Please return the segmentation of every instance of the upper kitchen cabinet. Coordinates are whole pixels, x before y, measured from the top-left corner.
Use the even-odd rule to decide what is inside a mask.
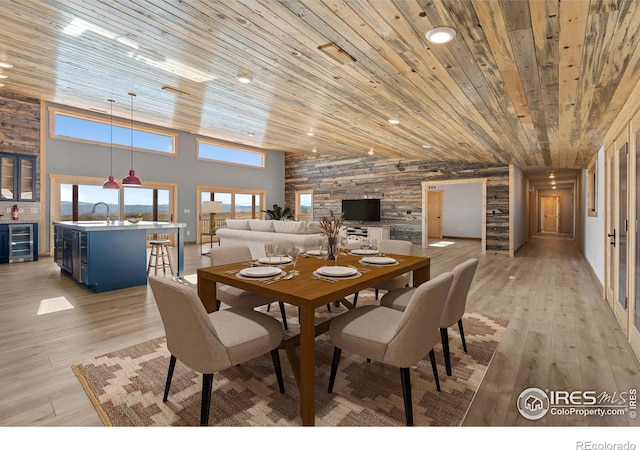
[[[36,201],[35,187],[36,171],[36,157],[32,156],[6,153],[0,153],[0,200],[7,201]]]

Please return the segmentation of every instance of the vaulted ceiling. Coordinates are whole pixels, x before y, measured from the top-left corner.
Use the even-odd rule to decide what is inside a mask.
[[[12,64],[13,68],[1,68],[0,90],[92,110],[109,111],[108,98],[115,98],[114,114],[129,117],[129,91],[136,92],[135,118],[146,122],[270,150],[337,155],[374,155],[384,157],[516,164],[522,167],[585,168],[621,107],[640,78],[640,3],[632,0],[464,1],[422,0],[222,0],[218,1],[104,0],[25,1],[3,0],[0,4],[0,61]],[[425,32],[436,26],[453,27],[458,35],[449,44],[432,44],[425,39]],[[253,79],[248,85],[237,82],[240,73]],[[400,120],[395,126],[387,119]]]

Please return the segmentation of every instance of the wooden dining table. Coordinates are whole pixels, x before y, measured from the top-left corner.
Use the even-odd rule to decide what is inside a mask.
[[[208,312],[216,311],[216,282],[234,286],[279,301],[298,307],[300,320],[299,334],[284,339],[281,346],[287,353],[300,393],[300,413],[303,425],[315,425],[315,337],[329,330],[329,320],[316,324],[315,309],[331,304],[343,305],[346,309],[354,307],[345,297],[407,272],[413,271],[413,286],[417,286],[430,279],[430,259],[425,257],[398,255],[384,255],[396,259],[394,264],[375,266],[361,263],[362,256],[348,255],[339,255],[337,262],[326,262],[322,258],[301,256],[296,265],[299,274],[288,280],[281,279],[272,283],[265,283],[259,279],[249,279],[238,275],[238,270],[257,263],[253,261],[201,268],[197,270],[197,282],[198,294]],[[325,264],[362,269],[355,277],[343,277],[334,282],[314,278],[313,273]],[[290,264],[280,267],[288,273],[294,268]],[[299,346],[299,356],[296,350]]]

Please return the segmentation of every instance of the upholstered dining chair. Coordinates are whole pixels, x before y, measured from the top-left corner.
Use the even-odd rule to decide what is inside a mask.
[[[453,278],[453,274],[447,272],[421,285],[415,289],[405,310],[401,311],[377,305],[368,305],[352,309],[333,319],[329,332],[334,349],[328,392],[332,392],[342,350],[376,361],[400,368],[401,382],[405,409],[406,425],[413,426],[413,415],[411,391],[410,368],[429,354],[437,390],[441,391],[433,348],[438,339],[438,325]]]
[[[398,240],[384,239],[379,242],[378,251],[381,255],[387,253],[412,256],[413,246],[412,242],[404,240]],[[411,282],[412,278],[411,272],[407,272],[391,279],[374,286],[375,290],[375,299],[378,300],[380,290],[391,291],[409,286]],[[355,293],[353,303],[355,307],[358,297],[358,293]]]
[[[246,308],[230,308],[208,314],[194,289],[182,280],[157,276],[149,276],[149,283],[161,317],[165,331],[167,347],[171,355],[163,398],[163,402],[167,402],[173,374],[177,360],[203,375],[200,426],[208,425],[214,373],[245,362],[270,352],[274,366],[280,392],[284,394],[284,385],[278,351],[284,332],[279,321],[265,314]]]
[[[446,370],[447,375],[451,376],[452,371],[448,333],[448,328],[457,323],[460,333],[464,352],[467,353],[467,348],[464,333],[462,318],[466,308],[466,302],[471,284],[477,268],[478,262],[478,258],[470,258],[452,269],[453,276],[453,283],[447,298],[439,324]],[[404,311],[413,293],[413,288],[406,288],[386,293],[381,300],[381,305],[401,311]]]
[[[217,310],[221,309],[219,304],[223,303],[231,307],[253,308],[271,304],[274,300],[245,290],[228,285],[217,283],[217,290],[216,294],[217,304]],[[212,266],[248,261],[252,259],[251,251],[248,246],[240,245],[229,245],[212,248],[210,252],[210,260]],[[288,328],[285,309],[283,302],[278,302],[282,318],[282,322],[285,330]]]

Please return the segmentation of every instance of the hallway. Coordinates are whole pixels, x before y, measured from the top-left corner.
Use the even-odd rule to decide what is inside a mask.
[[[625,392],[640,386],[640,366],[591,273],[590,268],[573,240],[565,237],[544,234],[535,236],[512,258],[488,255],[480,258],[478,272],[470,293],[467,309],[509,320],[509,325],[487,374],[465,421],[465,425],[476,426],[488,425],[511,426],[521,425],[582,426],[615,425],[640,425],[640,421],[623,416],[612,417],[553,416],[549,414],[534,423],[521,416],[516,407],[517,398],[523,390],[530,387],[553,390],[606,392],[610,394]]]

